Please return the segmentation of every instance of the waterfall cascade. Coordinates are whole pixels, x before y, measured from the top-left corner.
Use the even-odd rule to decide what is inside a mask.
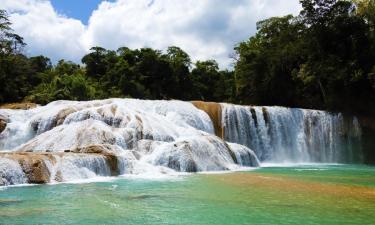
[[[243,166],[258,166],[259,162],[253,151],[244,146],[228,143],[214,135],[214,126],[209,116],[189,102],[175,101],[156,101],[129,99],[110,99],[84,102],[72,101],[58,101],[42,106],[27,110],[20,110],[0,109],[0,119],[4,125],[0,134],[0,185],[24,183],[40,183],[66,181],[91,177],[96,175],[107,176],[129,173],[134,174],[155,171],[165,172],[174,171],[188,172],[237,169]]]
[[[358,162],[362,161],[360,151],[361,129],[356,118],[346,118],[342,115],[322,111],[279,107],[262,107],[200,102],[158,101],[127,99],[109,99],[83,102],[73,101],[58,101],[31,109],[23,110],[0,109],[0,185],[27,183],[39,183],[69,181],[77,179],[91,178],[95,176],[111,176],[125,174],[138,174],[154,172],[167,173],[176,171],[187,172],[229,170],[237,169],[243,166],[258,166],[260,162],[326,162],[333,163]]]
[[[226,104],[222,104],[222,124],[224,131],[224,139],[230,142],[234,142],[248,147],[255,151],[256,154],[261,161],[282,162],[302,162],[335,163],[346,163],[361,162],[362,158],[360,146],[361,138],[361,129],[356,117],[345,118],[341,113],[331,113],[323,111],[280,107],[267,107],[245,106]]]

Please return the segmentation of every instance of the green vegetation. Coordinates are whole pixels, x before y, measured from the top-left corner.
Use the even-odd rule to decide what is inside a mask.
[[[25,44],[22,38],[13,32],[6,11],[0,10],[0,81],[2,85],[0,92],[0,103],[21,101],[25,100],[43,104],[60,99],[84,100],[114,97],[127,97],[151,99],[172,99],[229,102],[245,104],[276,105],[334,110],[356,113],[375,115],[375,0],[365,0],[341,1],[335,0],[300,0],[303,8],[298,16],[273,17],[257,23],[258,32],[248,40],[240,43],[235,47],[234,71],[220,70],[216,61],[212,60],[192,62],[188,54],[178,47],[173,46],[164,51],[149,48],[133,49],[122,47],[114,51],[94,46],[89,54],[83,56],[81,65],[61,60],[52,67],[50,60],[44,56],[28,57],[21,53]]]
[[[346,111],[354,111],[362,113],[375,113],[375,60],[374,17],[375,13],[373,0],[367,3],[360,1],[358,7],[350,1],[323,0],[300,0],[303,9],[297,18],[290,15],[283,17],[276,17],[258,22],[258,33],[247,41],[240,43],[236,48],[239,57],[235,68],[235,72],[239,86],[238,98],[244,103],[271,104]]]

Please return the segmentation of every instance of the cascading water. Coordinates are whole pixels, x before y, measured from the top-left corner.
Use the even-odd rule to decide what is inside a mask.
[[[279,162],[295,162],[346,163],[361,162],[362,158],[360,146],[361,136],[361,130],[358,121],[355,117],[350,118],[346,118],[340,113],[336,114],[323,111],[280,107],[267,107],[245,106],[226,104],[222,104],[222,126],[224,130],[224,140],[244,145],[254,150],[256,154],[261,161]]]
[[[237,169],[243,166],[258,166],[260,162],[358,162],[362,161],[360,152],[361,130],[356,118],[346,118],[341,114],[334,114],[322,111],[279,107],[255,107],[213,103],[172,101],[158,101],[127,99],[108,99],[84,102],[72,101],[58,101],[28,110],[18,110],[0,109],[0,122],[7,125],[0,132],[0,185],[24,183],[40,183],[90,178],[94,176],[109,176],[125,174],[152,174],[158,173],[212,171]]]
[[[210,117],[203,111],[195,107],[192,103],[179,101],[154,101],[130,99],[110,99],[84,102],[70,101],[56,101],[47,105],[28,110],[16,110],[0,109],[0,116],[6,120],[6,128],[0,133],[0,159],[5,160],[10,169],[0,167],[0,185],[30,182],[39,183],[90,178],[97,175],[103,176],[120,175],[125,173],[138,174],[136,173],[164,172],[172,170],[186,172],[235,169],[241,166],[258,166],[259,163],[254,153],[247,147],[228,143],[214,135],[214,128]]]

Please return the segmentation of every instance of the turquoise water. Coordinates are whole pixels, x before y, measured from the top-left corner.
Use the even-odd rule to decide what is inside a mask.
[[[19,187],[12,187],[0,189],[0,224],[268,224],[375,224],[375,167],[346,165],[327,166],[323,165],[310,166],[261,168],[253,171],[218,174],[198,174],[157,180],[126,178],[115,179],[109,182],[101,182],[70,184],[42,185]]]

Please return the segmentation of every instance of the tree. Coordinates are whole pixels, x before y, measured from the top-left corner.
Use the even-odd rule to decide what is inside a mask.
[[[191,66],[191,60],[188,54],[178,47],[174,46],[170,46],[172,47],[168,47],[166,57],[170,66],[172,71],[171,76],[169,80],[170,83],[169,92],[172,98],[184,99],[188,99],[190,97],[185,95],[188,93],[191,87],[191,82],[189,79],[189,73],[190,73],[189,69]]]
[[[0,10],[0,83],[2,84],[2,88],[0,90],[0,103],[4,102],[13,101],[20,101],[27,94],[31,87],[27,79],[27,75],[32,74],[27,58],[20,53],[22,48],[25,44],[20,36],[14,33],[10,26],[12,26],[8,18],[8,14],[4,10]]]
[[[235,49],[238,55],[238,61],[235,66],[235,73],[237,78],[238,94],[241,103],[251,104],[282,105],[290,106],[295,104],[295,83],[291,76],[292,72],[305,56],[301,47],[302,43],[299,38],[304,27],[293,16],[289,15],[284,17],[275,17],[258,22],[257,27],[258,31],[256,35],[245,42],[240,43]]]
[[[366,16],[367,8],[357,13],[361,6],[357,6],[349,1],[325,0],[301,0],[302,10],[299,16],[295,17],[291,16],[270,18],[257,23],[258,33],[247,41],[240,43],[235,49],[238,55],[235,67],[235,74],[238,91],[238,100],[244,103],[316,108],[362,113],[375,113],[374,77],[374,42],[372,24],[370,17]]]
[[[86,75],[97,79],[104,75],[106,72],[107,65],[106,62],[106,58],[107,50],[101,47],[93,47],[89,50],[93,51],[82,58],[82,64],[83,62],[86,66]]]
[[[206,61],[197,61],[195,64],[195,68],[192,70],[191,74],[191,78],[193,85],[193,89],[195,100],[215,101],[213,100],[215,100],[214,95],[215,95],[214,91],[214,87],[215,87],[220,75],[218,69],[219,71],[218,63],[214,60],[208,60]]]
[[[0,52],[1,56],[12,54],[20,53],[25,44],[22,37],[14,33],[10,26],[11,26],[11,22],[9,21],[7,12],[4,10],[0,10]]]

